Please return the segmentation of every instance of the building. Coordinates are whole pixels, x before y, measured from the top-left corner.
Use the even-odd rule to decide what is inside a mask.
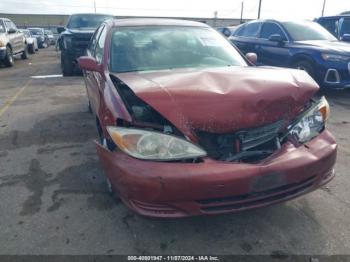
[[[0,13],[0,17],[5,17],[11,19],[19,28],[36,27],[41,27],[55,31],[58,26],[63,26],[66,24],[69,17],[68,15],[34,14],[12,14]],[[211,18],[183,17],[170,17],[176,19],[181,19],[197,21],[202,22],[214,27],[220,27],[225,26],[236,25],[240,24],[240,19],[216,18]],[[116,18],[142,18],[144,17],[122,16],[116,16]]]

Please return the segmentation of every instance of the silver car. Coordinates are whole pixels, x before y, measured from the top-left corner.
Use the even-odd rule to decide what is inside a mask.
[[[30,31],[26,29],[20,29],[20,30],[24,35],[26,39],[28,51],[30,54],[34,54],[37,50],[38,52],[38,45],[37,38],[33,36],[32,35]]]

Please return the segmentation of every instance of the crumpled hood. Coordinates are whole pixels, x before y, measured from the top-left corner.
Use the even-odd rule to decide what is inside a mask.
[[[191,136],[194,130],[200,130],[209,132],[222,133],[232,132],[240,129],[258,127],[282,119],[289,120],[297,115],[319,88],[313,79],[302,70],[283,69],[268,67],[230,67],[226,68],[197,70],[174,70],[153,72],[123,73],[114,75],[131,88],[136,95],[159,112],[185,134]]]
[[[340,53],[343,55],[350,55],[350,47],[349,43],[345,42],[337,41],[317,40],[310,40],[308,41],[302,41],[294,42],[304,46],[302,47],[308,46],[311,48],[319,50],[330,53]]]

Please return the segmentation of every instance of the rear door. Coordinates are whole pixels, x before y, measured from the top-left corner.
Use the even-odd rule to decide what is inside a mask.
[[[271,22],[265,22],[262,26],[259,38],[259,42],[256,46],[256,52],[258,56],[258,60],[259,64],[274,66],[284,66],[288,65],[288,61],[290,60],[289,47],[288,39],[285,33],[282,29],[277,23]],[[277,34],[282,37],[283,41],[282,43],[271,41],[269,39],[271,35],[275,35]]]
[[[239,49],[243,54],[245,54],[251,52],[256,52],[256,51],[255,47],[258,41],[257,37],[262,23],[260,22],[252,22],[245,25],[238,29],[230,39]]]

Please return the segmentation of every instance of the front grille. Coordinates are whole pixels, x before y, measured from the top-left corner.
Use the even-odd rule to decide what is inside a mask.
[[[90,40],[92,36],[91,34],[76,34],[78,35],[74,35],[72,40],[73,48],[76,50],[81,50],[85,51],[87,48],[89,44]]]
[[[204,148],[210,157],[217,160],[233,162],[231,161],[254,162],[262,159],[272,154],[275,150],[279,148],[279,133],[285,121],[281,120],[270,124],[256,128],[241,130],[234,133],[224,134],[219,134],[202,131],[197,131],[198,142],[200,146]]]
[[[201,205],[201,210],[207,212],[238,211],[238,210],[247,209],[251,207],[262,205],[281,200],[287,199],[300,194],[305,191],[309,190],[312,186],[317,176],[313,176],[302,181],[290,184],[285,185],[275,188],[249,194],[231,196],[227,197],[206,199],[195,201]]]
[[[282,120],[279,121],[272,124],[268,125],[258,128],[247,130],[241,131],[236,133],[240,140],[241,144],[241,150],[244,151],[251,149],[267,142],[275,139],[278,137],[278,133],[281,128],[283,124]]]

